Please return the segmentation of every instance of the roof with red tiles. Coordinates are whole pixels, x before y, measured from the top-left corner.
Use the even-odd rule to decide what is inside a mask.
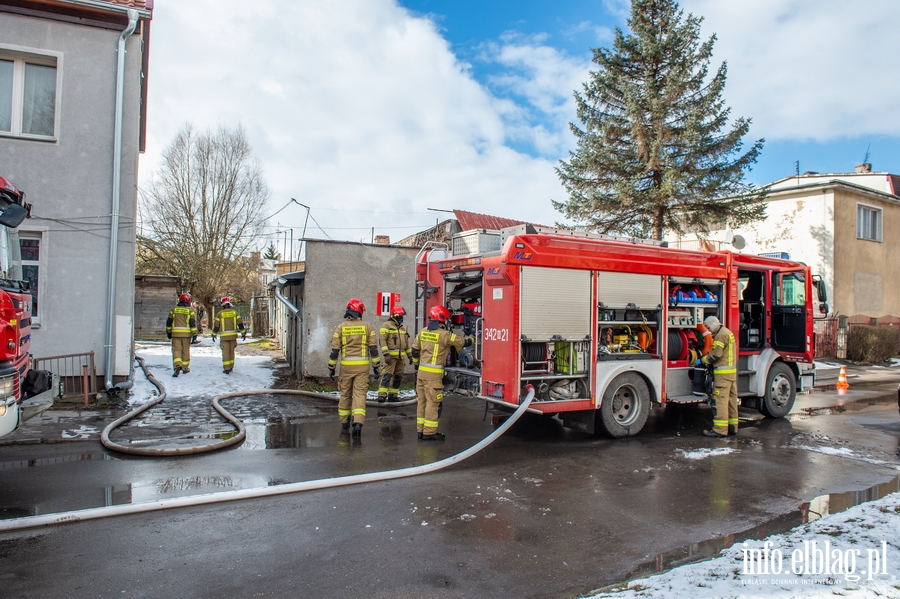
[[[458,222],[461,231],[465,231],[477,229],[499,230],[503,228],[525,224],[530,224],[525,221],[505,218],[458,210],[453,210],[454,214]]]
[[[153,9],[153,0],[103,0],[112,4],[121,5],[138,8],[144,8]]]

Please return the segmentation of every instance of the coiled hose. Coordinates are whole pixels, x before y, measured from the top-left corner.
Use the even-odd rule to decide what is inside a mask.
[[[149,401],[106,426],[101,434],[100,441],[107,449],[132,455],[149,456],[169,456],[196,455],[211,452],[242,443],[246,437],[246,430],[241,421],[236,418],[220,405],[220,400],[238,396],[275,394],[284,395],[297,395],[339,401],[334,395],[297,390],[261,390],[236,392],[219,395],[211,401],[215,410],[239,431],[234,437],[216,442],[193,447],[165,448],[153,448],[126,446],[113,441],[108,437],[112,431],[165,400],[167,394],[163,385],[147,370],[145,361],[142,357],[134,355],[149,382],[155,386],[159,392],[159,396]],[[399,407],[415,404],[418,400],[412,399],[400,402],[382,403],[367,401],[367,405]]]

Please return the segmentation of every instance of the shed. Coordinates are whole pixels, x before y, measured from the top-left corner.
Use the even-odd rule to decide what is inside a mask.
[[[181,286],[180,277],[160,275],[135,275],[134,324],[135,322],[134,338],[141,340],[160,340],[165,339],[165,326],[167,317],[172,307],[176,304]]]

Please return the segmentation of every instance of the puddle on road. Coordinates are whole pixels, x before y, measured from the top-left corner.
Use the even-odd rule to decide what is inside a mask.
[[[897,405],[897,398],[891,397],[878,397],[874,398],[857,399],[852,401],[840,402],[836,405],[822,407],[806,408],[801,411],[787,415],[785,418],[790,421],[803,420],[813,416],[836,414],[840,414],[848,412],[856,412],[865,410],[874,406],[893,406]]]
[[[639,566],[627,576],[626,581],[634,580],[661,573],[682,565],[710,559],[717,556],[722,550],[748,540],[760,540],[772,535],[788,532],[795,527],[812,522],[827,515],[839,513],[857,505],[880,499],[892,493],[900,491],[900,475],[887,482],[858,491],[852,491],[823,495],[801,504],[798,509],[743,531],[729,535],[709,539],[657,555],[654,559]]]
[[[313,421],[301,418],[291,418],[275,417],[262,421],[245,421],[246,441],[237,448],[243,450],[263,450],[310,447],[325,447],[334,445],[335,433],[337,426],[336,419]],[[391,415],[379,415],[375,418],[369,417],[364,427],[367,432],[373,428],[378,428],[380,441],[402,440],[402,434],[400,430],[400,423],[411,418],[403,414],[393,414]],[[337,444],[342,445],[340,439]]]

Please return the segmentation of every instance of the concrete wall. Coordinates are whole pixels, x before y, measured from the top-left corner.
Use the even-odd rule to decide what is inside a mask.
[[[418,248],[389,245],[307,240],[305,280],[292,282],[284,288],[284,293],[296,307],[301,308],[302,329],[299,341],[293,340],[288,312],[278,299],[272,301],[272,320],[276,339],[283,344],[285,355],[299,377],[328,377],[328,362],[333,331],[343,319],[347,301],[354,296],[361,299],[367,307],[363,319],[377,330],[388,316],[377,316],[377,292],[401,293],[401,303],[407,311],[406,323],[412,328],[415,309],[415,258]]]
[[[7,46],[58,53],[58,87],[57,140],[37,141],[0,136],[1,173],[27,193],[27,200],[33,204],[33,217],[19,228],[23,237],[28,231],[42,233],[40,274],[41,302],[38,328],[33,329],[32,351],[35,356],[93,351],[98,355],[98,374],[104,374],[110,215],[112,210],[113,135],[118,31],[5,13],[0,16],[0,48]],[[128,40],[127,52],[118,263],[116,267],[116,375],[127,375],[131,364],[134,282],[134,255],[141,63],[141,39],[135,35]]]
[[[327,376],[327,361],[334,329],[342,321],[348,299],[355,297],[361,299],[367,307],[363,319],[377,329],[387,317],[379,317],[376,313],[377,292],[401,293],[401,303],[407,311],[406,321],[412,323],[415,306],[415,258],[419,248],[353,243],[318,241],[307,241],[304,317],[304,376]]]

